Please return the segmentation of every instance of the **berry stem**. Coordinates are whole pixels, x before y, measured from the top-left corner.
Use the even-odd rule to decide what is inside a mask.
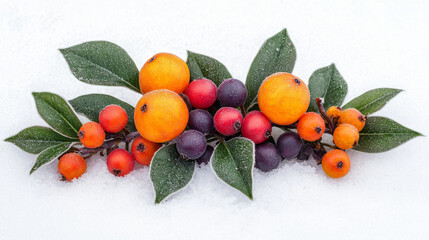
[[[328,147],[332,149],[336,149],[336,147],[332,145],[325,143],[320,142],[320,145]]]
[[[244,116],[246,116],[246,111],[243,104],[242,106],[241,104],[240,108],[243,115]]]
[[[331,133],[332,135],[335,129],[334,125],[332,121],[328,116],[323,106],[323,102],[321,98],[316,98],[316,103],[323,118],[328,122],[330,132],[329,130],[330,135]]]

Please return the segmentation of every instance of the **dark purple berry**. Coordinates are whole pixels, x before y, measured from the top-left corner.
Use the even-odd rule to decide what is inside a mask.
[[[240,81],[236,79],[230,79],[223,81],[219,86],[217,92],[218,99],[221,106],[226,107],[231,107],[236,108],[242,105],[243,105],[246,100],[247,96],[247,89],[245,85]]]
[[[269,142],[264,142],[264,143],[256,145],[255,150],[255,155],[256,167],[265,172],[271,171],[272,170],[278,167],[280,162],[282,158],[279,151],[277,149],[275,145]]]
[[[196,160],[199,165],[203,164],[204,162],[204,164],[208,164],[213,153],[214,149],[212,146],[208,145],[207,144],[207,148],[203,155]]]
[[[202,133],[198,131],[194,130],[188,130],[184,132],[178,137],[176,138],[177,142],[176,146],[177,150],[182,157],[186,159],[196,159],[203,155],[205,151],[207,146],[207,142],[206,139]]]
[[[196,109],[191,111],[189,115],[188,126],[191,130],[192,129],[196,130],[204,134],[214,133],[215,131],[213,119],[213,117],[208,111],[201,109]]]
[[[279,136],[279,137],[277,141],[277,147],[281,154],[284,158],[289,159],[296,157],[299,153],[301,149],[303,144],[299,134],[298,134],[294,132],[286,132]]]

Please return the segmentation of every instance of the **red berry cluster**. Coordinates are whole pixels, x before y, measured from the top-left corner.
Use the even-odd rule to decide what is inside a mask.
[[[107,167],[110,172],[116,176],[125,176],[133,170],[135,165],[135,161],[143,165],[149,165],[153,155],[161,146],[161,144],[153,143],[134,133],[129,133],[124,129],[128,122],[128,116],[126,111],[121,107],[117,105],[109,105],[102,110],[99,115],[99,123],[95,122],[89,122],[84,124],[80,129],[78,134],[80,141],[85,148],[78,149],[74,152],[64,154],[60,159],[58,165],[58,169],[64,180],[71,180],[75,178],[79,178],[86,171],[87,165],[85,159],[97,153],[103,154],[103,150],[107,149]],[[127,143],[125,148],[128,149],[128,143],[132,141],[130,152],[117,146],[123,141]]]

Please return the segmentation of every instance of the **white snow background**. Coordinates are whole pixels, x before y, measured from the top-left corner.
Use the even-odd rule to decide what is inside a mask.
[[[93,40],[108,40],[123,47],[140,68],[154,53],[171,52],[186,60],[186,49],[213,57],[224,63],[234,77],[244,81],[251,62],[264,41],[285,27],[297,49],[297,61],[293,73],[307,82],[313,70],[335,63],[350,88],[345,102],[368,90],[380,87],[405,89],[376,115],[387,116],[410,128],[429,136],[429,3],[425,1],[286,1],[220,0],[211,2],[182,0],[178,1],[87,1],[35,1],[1,0],[0,5],[0,136],[2,140],[32,125],[46,125],[37,113],[31,91],[51,91],[69,99],[88,93],[107,93],[135,105],[140,96],[125,88],[88,85],[75,79],[58,49]],[[72,183],[59,181],[56,162],[28,175],[36,156],[24,152],[10,143],[0,141],[0,239],[304,239],[429,239],[429,142],[427,137],[419,137],[391,151],[378,154],[368,154],[350,151],[351,169],[346,177],[336,180],[328,178],[312,160],[308,162],[284,161],[278,169],[270,173],[254,172],[254,202],[217,180],[209,167],[198,168],[190,186],[160,205],[154,205],[154,195],[146,167],[139,167],[125,178],[117,178],[108,172],[103,158],[94,158],[88,161],[87,173]]]

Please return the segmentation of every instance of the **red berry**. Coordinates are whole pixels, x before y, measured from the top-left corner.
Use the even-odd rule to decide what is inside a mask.
[[[123,149],[116,149],[109,154],[107,158],[107,166],[109,171],[116,176],[124,176],[126,175],[133,170],[135,163],[133,158],[131,154],[127,151]]]
[[[107,132],[112,133],[116,133],[122,130],[126,125],[128,121],[128,117],[126,111],[121,107],[117,105],[110,105],[106,107],[100,112],[99,118],[99,122],[103,129]]]
[[[241,130],[242,135],[247,138],[251,140],[256,144],[262,143],[263,142],[268,139],[268,138],[271,134],[272,126],[270,121],[262,112],[258,111],[252,111],[245,116]]]
[[[185,92],[185,93],[188,97],[191,104],[194,108],[203,109],[209,108],[209,107],[213,105],[216,100],[217,96],[217,88],[215,84],[210,80],[206,79],[198,79],[191,82]]]
[[[217,131],[222,134],[226,136],[232,135],[240,131],[243,122],[243,118],[241,112],[238,110],[234,108],[228,107],[223,107],[217,111],[214,117],[214,124]]]

